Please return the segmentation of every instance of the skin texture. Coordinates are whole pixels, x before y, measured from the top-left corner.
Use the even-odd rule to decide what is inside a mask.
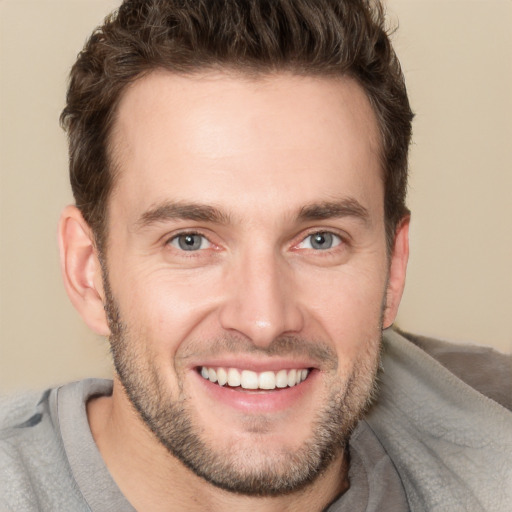
[[[157,71],[131,85],[121,100],[112,140],[113,154],[119,173],[109,204],[108,242],[102,270],[89,229],[74,206],[64,210],[59,229],[64,279],[70,297],[90,327],[111,339],[117,370],[112,397],[93,400],[88,405],[89,422],[100,451],[118,485],[138,510],[206,510],[267,510],[321,510],[347,487],[343,442],[367,403],[377,366],[381,333],[394,319],[403,288],[408,251],[408,218],[399,226],[390,258],[386,254],[382,173],[379,161],[379,139],[375,116],[361,88],[352,80],[302,77],[285,74],[253,78],[218,72],[184,77]],[[222,389],[198,376],[199,366],[217,366],[253,369],[312,368],[309,377],[290,394],[277,391],[252,393]],[[177,453],[193,471],[168,452],[183,424],[167,429],[175,417],[185,418],[203,452],[194,463]],[[320,436],[331,440],[309,469],[309,477],[294,477],[309,461]],[[318,233],[335,235],[322,249],[311,244]],[[195,234],[196,251],[184,251],[184,234]],[[295,481],[287,490],[282,481]]]

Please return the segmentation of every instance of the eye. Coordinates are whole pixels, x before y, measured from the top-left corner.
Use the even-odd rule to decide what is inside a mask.
[[[183,251],[196,251],[209,248],[211,244],[208,239],[204,236],[196,233],[182,233],[172,238],[169,243],[174,247],[179,249]]]
[[[330,232],[316,232],[307,236],[297,247],[303,249],[324,250],[328,250],[341,244],[342,240],[339,236],[334,234]]]

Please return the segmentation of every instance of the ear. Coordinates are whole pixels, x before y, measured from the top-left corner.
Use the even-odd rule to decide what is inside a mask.
[[[405,216],[399,224],[396,230],[393,248],[390,260],[389,276],[388,281],[386,299],[386,304],[383,321],[383,328],[387,328],[391,326],[395,319],[402,296],[405,284],[406,271],[409,254],[409,234],[410,216]]]
[[[68,295],[72,303],[88,326],[99,335],[108,336],[110,333],[104,307],[104,295],[101,268],[91,229],[75,206],[68,206],[63,211],[60,218],[58,232],[61,268],[64,284]]]

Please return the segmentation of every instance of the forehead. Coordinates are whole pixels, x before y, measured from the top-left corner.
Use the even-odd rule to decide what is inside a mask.
[[[113,196],[126,205],[124,215],[170,199],[200,202],[207,204],[228,204],[234,197],[249,210],[251,204],[258,212],[269,211],[268,206],[292,207],[319,199],[329,200],[331,195],[357,195],[359,201],[382,201],[383,191],[378,128],[374,113],[363,90],[353,79],[345,78],[306,77],[289,74],[265,75],[257,78],[225,73],[208,73],[182,76],[163,71],[157,71],[137,81],[128,88],[120,102],[111,140],[118,172]]]

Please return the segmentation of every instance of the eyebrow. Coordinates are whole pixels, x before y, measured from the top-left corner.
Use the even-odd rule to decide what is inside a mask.
[[[302,207],[299,212],[298,219],[300,221],[323,220],[331,218],[353,217],[362,221],[367,225],[370,221],[370,216],[368,210],[359,202],[353,198],[344,198],[340,200],[330,201],[325,201],[318,203],[313,203]]]
[[[164,222],[170,220],[186,220],[224,224],[229,224],[229,216],[212,206],[196,203],[170,202],[167,202],[157,205],[149,209],[142,214],[135,224],[137,228],[141,229],[160,222]]]
[[[154,206],[147,210],[140,216],[135,225],[137,229],[142,229],[157,223],[172,220],[186,220],[227,225],[231,220],[230,216],[214,206],[195,203],[174,202],[170,201]],[[344,198],[340,200],[316,202],[303,206],[299,211],[297,217],[298,222],[321,220],[332,218],[354,217],[368,224],[370,220],[370,216],[368,210],[353,198]]]

